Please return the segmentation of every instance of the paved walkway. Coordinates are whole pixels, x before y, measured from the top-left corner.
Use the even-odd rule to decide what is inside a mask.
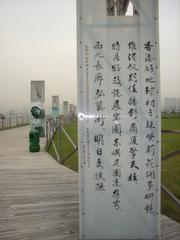
[[[79,230],[78,221],[78,174],[60,165],[45,152],[35,153],[29,153],[28,148],[28,127],[23,127],[8,130],[0,131],[0,240],[78,240]],[[162,215],[162,240],[180,240],[180,225]]]

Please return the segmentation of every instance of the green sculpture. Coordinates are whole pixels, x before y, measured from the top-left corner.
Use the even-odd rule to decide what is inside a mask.
[[[31,113],[34,118],[37,119],[43,119],[45,114],[45,111],[36,106],[33,106],[31,109]]]
[[[39,136],[39,131],[35,130],[31,131],[29,133],[29,151],[32,152],[38,152],[40,151]]]

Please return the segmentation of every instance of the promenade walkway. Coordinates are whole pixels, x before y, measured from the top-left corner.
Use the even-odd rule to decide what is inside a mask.
[[[22,127],[9,130],[0,131],[0,239],[5,240],[78,240],[78,174],[60,165],[45,152],[43,150],[39,153],[29,153],[28,148],[28,135],[29,127]]]
[[[29,127],[21,127],[8,130],[0,131],[0,240],[79,240],[78,211],[78,174],[60,165],[54,160],[43,150],[39,153],[29,153],[28,148],[28,133]],[[177,223],[162,215],[162,240],[180,240],[180,224]]]

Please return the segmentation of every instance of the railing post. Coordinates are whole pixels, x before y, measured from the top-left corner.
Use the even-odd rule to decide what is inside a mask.
[[[60,150],[60,139],[61,129],[60,118],[58,117],[57,119],[58,123],[57,127],[58,125],[58,150],[59,160],[61,164]]]
[[[46,150],[48,146],[48,139],[49,141],[48,136],[48,121],[46,121]]]
[[[9,126],[11,129],[11,117],[9,117]]]

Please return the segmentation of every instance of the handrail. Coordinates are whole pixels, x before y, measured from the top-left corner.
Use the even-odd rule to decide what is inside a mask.
[[[63,132],[66,136],[69,141],[73,147],[75,151],[77,148],[77,146],[73,141],[67,132],[62,126],[61,128]]]
[[[46,148],[48,151],[52,143],[58,160],[61,159],[60,163],[62,164],[72,156],[78,149],[77,145],[74,143],[72,139],[64,128],[63,126],[64,122],[64,118],[61,116],[59,117],[53,118],[49,118],[46,122],[46,138],[47,136],[46,143]],[[67,154],[69,155],[63,159],[60,158],[60,154],[59,150],[58,152],[54,143],[54,138],[57,133],[58,131],[58,139],[60,139],[60,132],[63,132],[68,140],[70,142],[74,149],[71,153]],[[168,190],[169,189],[162,184],[161,185],[161,190],[172,199],[173,202],[179,207],[180,207],[180,200],[176,198],[176,197],[173,193]],[[53,135],[49,134],[52,131],[54,133]],[[49,135],[52,138],[50,139],[49,140]]]
[[[53,147],[56,155],[57,160],[62,164],[67,160],[76,152],[78,148],[70,136],[64,128],[63,126],[65,122],[68,122],[72,119],[64,118],[61,114],[61,116],[47,119],[46,124],[46,148],[47,152],[50,148],[52,144]],[[65,159],[61,159],[60,150],[60,136],[62,132],[63,132],[65,136],[70,143],[73,147],[74,148],[73,151],[66,156]],[[56,145],[54,139],[57,134],[58,143],[56,147]]]
[[[176,198],[176,197],[173,193],[169,191],[167,187],[165,187],[162,183],[161,185],[161,189],[165,194],[169,196],[174,203],[180,208],[180,200]]]
[[[29,116],[6,116],[5,118],[1,118],[0,121],[0,130],[1,130],[17,127],[26,125],[30,123],[30,119]]]

